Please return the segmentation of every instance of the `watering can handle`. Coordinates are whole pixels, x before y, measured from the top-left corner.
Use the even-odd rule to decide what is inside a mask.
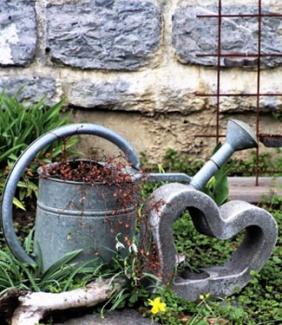
[[[40,137],[27,147],[27,149],[23,152],[14,165],[6,181],[3,193],[2,202],[2,223],[4,235],[7,243],[14,255],[21,261],[30,264],[35,264],[35,262],[25,251],[18,240],[13,225],[13,199],[15,195],[17,184],[24,173],[25,170],[37,154],[45,147],[63,138],[70,136],[82,134],[95,135],[110,141],[122,150],[125,154],[128,160],[134,168],[139,169],[140,165],[139,160],[135,151],[131,145],[124,139],[121,136],[109,129],[95,124],[85,123],[87,124],[72,124],[55,129],[45,134]]]

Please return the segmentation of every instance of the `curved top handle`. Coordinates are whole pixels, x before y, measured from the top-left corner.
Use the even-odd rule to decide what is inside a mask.
[[[137,155],[133,147],[124,139],[121,136],[109,129],[95,124],[86,123],[84,124],[72,124],[61,127],[48,132],[40,137],[27,147],[25,151],[23,152],[14,165],[6,181],[3,193],[2,202],[2,223],[4,235],[7,243],[13,254],[21,261],[30,264],[35,264],[34,260],[25,252],[17,238],[13,225],[13,200],[18,183],[25,170],[37,154],[45,147],[55,142],[56,141],[69,136],[82,134],[95,135],[110,141],[122,150],[125,154],[132,167],[139,169],[140,165]]]

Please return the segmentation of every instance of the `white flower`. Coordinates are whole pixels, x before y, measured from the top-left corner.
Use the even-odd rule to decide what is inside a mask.
[[[130,253],[134,252],[136,254],[138,251],[136,244],[132,243],[129,247],[129,251]]]
[[[126,248],[125,247],[122,243],[118,241],[116,244],[116,248],[117,252],[120,248],[122,249]]]

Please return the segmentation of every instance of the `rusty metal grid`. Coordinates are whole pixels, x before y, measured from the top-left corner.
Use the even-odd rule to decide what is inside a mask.
[[[262,13],[262,0],[258,0],[258,14],[222,14],[223,5],[222,0],[218,0],[218,14],[207,14],[197,15],[197,18],[204,19],[217,18],[217,48],[216,53],[197,53],[198,57],[217,57],[216,70],[216,93],[196,93],[197,96],[204,97],[216,97],[216,134],[199,134],[194,137],[216,138],[216,142],[218,143],[220,138],[226,136],[220,133],[220,121],[219,117],[220,113],[220,99],[223,97],[256,97],[256,137],[261,140],[266,135],[260,132],[261,111],[260,102],[260,97],[275,96],[282,96],[282,93],[272,92],[274,93],[261,93],[261,57],[282,57],[282,53],[262,53],[261,43],[262,41],[262,21],[264,17],[278,17],[282,19],[282,14],[278,13]],[[246,54],[238,52],[222,53],[221,49],[222,23],[223,18],[252,18],[257,17],[258,21],[258,46],[257,53],[250,53]],[[221,58],[225,57],[246,58],[257,58],[257,65],[256,69],[257,73],[256,84],[256,92],[252,93],[221,93]],[[259,145],[256,151],[256,186],[260,185],[259,184],[260,169],[259,168],[260,150]],[[282,137],[282,135],[270,134],[269,136]],[[273,172],[279,172],[278,170]]]

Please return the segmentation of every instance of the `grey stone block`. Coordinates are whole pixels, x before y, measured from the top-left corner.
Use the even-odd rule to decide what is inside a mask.
[[[47,46],[50,52],[50,56],[53,61],[58,61],[64,64],[85,69],[130,70],[135,70],[147,64],[154,55],[155,51],[159,48],[160,40],[161,26],[160,11],[154,0],[144,0],[140,1],[130,0],[83,0],[74,2],[76,4],[68,3],[59,5],[49,4],[47,7]]]
[[[172,280],[174,291],[187,300],[196,300],[200,294],[209,293],[215,296],[231,295],[235,289],[242,289],[250,281],[250,270],[259,271],[270,257],[277,238],[278,229],[274,218],[267,211],[243,201],[231,201],[219,207],[215,203],[210,197],[188,185],[173,183],[158,188],[152,195],[146,205],[148,220],[142,225],[141,240],[144,244],[144,249],[155,246],[159,265],[156,274],[165,285]],[[223,240],[229,239],[245,229],[245,237],[239,246],[223,265],[217,265],[215,260],[215,266],[202,268],[200,273],[183,272],[182,274],[176,274],[175,269],[177,265],[177,254],[174,242],[172,226],[175,220],[179,218],[186,209],[190,212],[196,230],[200,233]]]
[[[109,313],[105,315],[105,319],[101,319],[100,315],[96,313],[92,315],[87,315],[83,317],[78,318],[67,321],[62,324],[56,324],[59,325],[78,325],[76,324],[83,325],[120,325],[124,324],[131,325],[152,325],[157,323],[151,321],[151,320],[144,318],[140,314],[133,310],[124,310],[122,311],[116,311]]]
[[[202,57],[196,55],[199,54],[217,53],[218,18],[200,18],[196,15],[211,14],[218,14],[218,10],[216,6],[204,6],[200,7],[184,6],[177,9],[173,16],[173,31],[172,42],[178,58],[182,63],[189,64],[194,64],[210,66],[215,66],[217,63],[217,57]],[[245,54],[250,53],[254,54],[258,53],[258,18],[252,18],[223,18],[222,22],[221,43],[221,53],[233,52]],[[282,52],[281,23],[281,18],[277,17],[264,17],[262,20],[262,30],[261,45],[262,53],[277,53]],[[240,58],[226,57],[221,59],[221,65],[227,67],[253,67],[257,67],[257,58]],[[257,6],[238,6],[224,5],[223,13],[227,14],[236,13],[244,14],[248,13],[253,14],[258,12]],[[282,57],[261,57],[261,64],[268,67],[273,67],[280,66],[282,62]],[[272,12],[269,7],[264,7],[264,13]]]
[[[4,77],[0,78],[0,91],[5,91],[7,94],[15,96],[20,100],[30,103],[34,103],[38,102],[41,98],[45,98],[45,101],[48,105],[53,103],[53,99],[56,93],[56,85],[55,80],[51,78],[41,77]]]
[[[130,96],[129,83],[125,81],[117,80],[113,82],[93,82],[84,80],[82,81],[76,82],[71,85],[68,98],[70,103],[75,106],[86,108],[114,108],[120,104],[121,106],[125,100],[126,101],[127,97]]]
[[[144,83],[141,83],[136,80],[132,80],[116,78],[109,81],[105,81],[100,79],[92,80],[86,80],[76,81],[68,84],[66,88],[66,94],[70,105],[77,107],[85,108],[93,110],[101,110],[99,109],[123,111],[140,112],[148,114],[153,114],[155,111],[155,102],[153,89]]]
[[[13,65],[22,66],[30,64],[35,54],[37,37],[36,36],[36,19],[35,14],[34,1],[24,0],[15,0],[11,1],[1,1],[0,4],[0,65],[7,66]]]

